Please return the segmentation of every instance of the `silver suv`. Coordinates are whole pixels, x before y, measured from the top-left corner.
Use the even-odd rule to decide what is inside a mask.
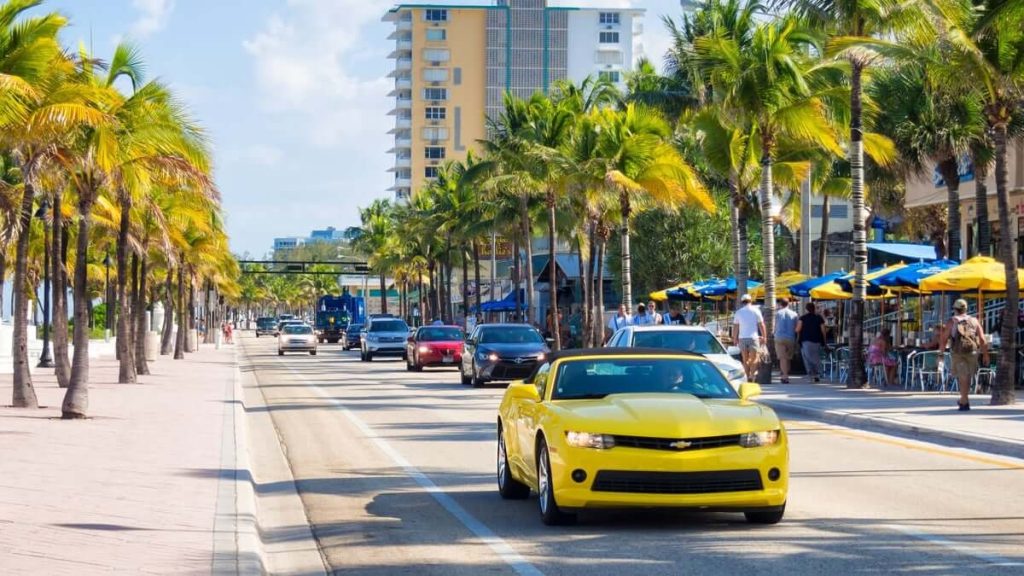
[[[393,317],[381,317],[375,318],[371,317],[360,334],[361,360],[365,362],[372,361],[375,355],[404,357],[406,349],[406,342],[409,336],[410,329],[404,320]]]

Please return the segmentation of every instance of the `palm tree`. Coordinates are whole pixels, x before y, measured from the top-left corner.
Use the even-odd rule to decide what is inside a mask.
[[[775,21],[757,25],[748,47],[742,46],[735,38],[703,37],[695,40],[695,48],[709,75],[715,91],[725,107],[738,116],[749,118],[754,125],[760,149],[761,179],[760,199],[764,250],[765,297],[764,314],[769,350],[773,349],[773,331],[775,302],[774,221],[772,214],[772,200],[775,186],[772,169],[781,139],[822,147],[834,153],[842,153],[822,95],[812,90],[811,66],[806,47],[817,48],[816,38],[799,27],[799,22],[790,16]],[[770,382],[771,370],[769,365],[759,370],[759,379]]]
[[[623,303],[631,307],[632,294],[629,223],[635,209],[650,204],[668,206],[690,203],[706,211],[715,211],[714,203],[692,169],[674,147],[669,143],[670,131],[668,124],[655,112],[629,103],[622,111],[602,110],[599,116],[600,135],[598,141],[598,150],[605,163],[605,182],[610,192],[617,196],[621,220]]]
[[[387,200],[377,199],[368,207],[360,210],[360,217],[362,224],[360,233],[353,243],[355,248],[367,256],[370,267],[379,275],[380,285],[381,311],[387,314],[387,295],[386,276],[388,264],[387,240],[392,233],[393,225],[391,213],[391,204]]]

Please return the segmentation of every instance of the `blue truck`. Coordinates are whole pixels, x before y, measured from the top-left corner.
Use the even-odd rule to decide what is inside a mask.
[[[355,297],[345,293],[340,296],[326,295],[319,298],[317,302],[315,328],[319,342],[337,343],[342,339],[347,326],[351,323],[363,323],[365,319],[365,305],[363,297]]]

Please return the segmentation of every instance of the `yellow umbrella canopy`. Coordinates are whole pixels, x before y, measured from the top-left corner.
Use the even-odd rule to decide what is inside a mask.
[[[656,302],[663,302],[668,300],[667,291],[677,289],[682,289],[687,287],[693,284],[693,282],[685,282],[662,290],[651,292],[648,297]]]
[[[805,281],[811,277],[796,271],[786,271],[777,276],[776,281],[776,297],[778,298],[791,296],[788,288],[793,285]],[[749,291],[753,299],[763,299],[765,295],[764,285],[762,284]]]
[[[822,300],[839,300],[852,299],[852,293],[846,292],[838,282],[833,281],[817,287],[810,290],[810,294],[813,299]],[[865,282],[900,269],[907,265],[901,262],[900,264],[892,265],[873,271],[865,275]],[[867,296],[867,299],[874,300],[889,298],[893,296],[887,289],[882,295]],[[850,274],[843,278],[845,280],[852,280],[853,274]]]
[[[989,257],[977,256],[966,261],[962,264],[921,280],[919,286],[922,291],[937,292],[1006,292],[1006,278],[1004,265],[999,261]],[[1018,269],[1018,282],[1024,285],[1024,270]]]

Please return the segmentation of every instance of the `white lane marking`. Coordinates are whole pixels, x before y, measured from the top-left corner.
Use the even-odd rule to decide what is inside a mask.
[[[973,557],[995,566],[1004,567],[1017,567],[1024,566],[1024,562],[1014,560],[982,551],[963,543],[950,540],[943,537],[925,532],[903,525],[889,524],[882,527],[943,547],[961,554]]]
[[[305,383],[319,396],[339,408],[343,415],[384,453],[425,491],[429,494],[446,510],[482,541],[520,576],[544,576],[542,572],[520,555],[505,541],[467,511],[442,489],[403,456],[372,428],[340,401],[331,397],[317,385],[289,365],[277,360],[287,369]]]

